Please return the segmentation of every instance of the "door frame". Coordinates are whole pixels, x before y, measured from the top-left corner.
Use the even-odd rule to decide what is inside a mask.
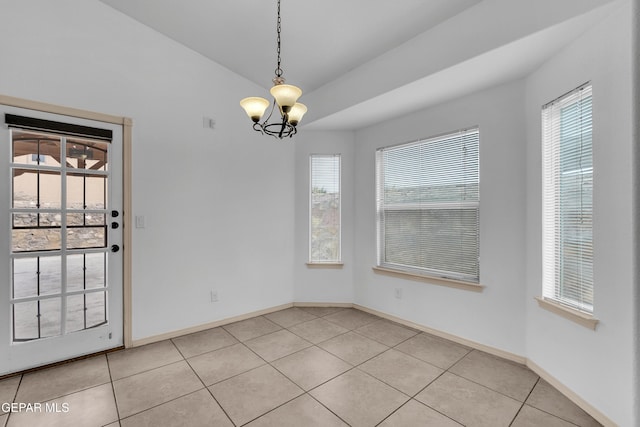
[[[0,105],[28,109],[43,112],[103,122],[122,126],[122,141],[123,201],[123,330],[124,344],[125,348],[132,347],[132,288],[131,284],[132,272],[132,204],[131,179],[132,165],[131,161],[132,141],[132,130],[133,122],[131,118],[111,115],[73,108],[8,96],[0,94]]]

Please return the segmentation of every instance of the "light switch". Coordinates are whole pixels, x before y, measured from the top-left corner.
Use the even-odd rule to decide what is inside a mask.
[[[145,216],[141,215],[137,215],[136,217],[135,215],[135,224],[136,228],[145,228]]]

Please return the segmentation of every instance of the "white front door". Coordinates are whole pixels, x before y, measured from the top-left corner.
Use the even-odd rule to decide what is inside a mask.
[[[123,345],[122,168],[122,126],[4,106],[0,106],[0,172],[3,176],[0,192],[0,352],[0,375],[117,347]]]

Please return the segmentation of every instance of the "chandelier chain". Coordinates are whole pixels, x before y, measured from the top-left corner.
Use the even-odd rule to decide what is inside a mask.
[[[283,71],[281,68],[281,27],[280,4],[280,0],[278,0],[277,5],[277,67],[274,74],[278,77],[282,77]]]

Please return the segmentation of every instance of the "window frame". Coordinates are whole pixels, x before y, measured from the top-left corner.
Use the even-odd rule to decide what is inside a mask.
[[[541,306],[554,305],[555,311],[564,310],[575,312],[574,316],[591,318],[594,312],[593,239],[593,110],[592,83],[587,82],[544,105],[541,112],[542,129],[542,291]],[[588,217],[589,226],[585,227],[581,224],[576,233],[588,232],[589,240],[583,243],[569,242],[570,238],[562,235],[568,235],[572,224],[565,218],[571,214],[570,200],[571,194],[568,189],[562,190],[562,176],[570,173],[563,170],[562,152],[575,150],[568,142],[563,143],[562,113],[575,105],[582,115],[583,108],[587,108],[589,115],[582,124],[583,117],[569,124],[579,126],[579,135],[580,147],[577,161],[581,169],[591,169],[587,172],[575,173],[571,171],[575,175],[589,175],[587,185],[581,177],[579,195],[580,205],[579,218]],[[571,263],[577,263],[581,269],[575,285],[564,282],[564,277],[568,276],[563,266]],[[566,245],[579,249],[579,256],[564,256]],[[590,256],[586,261],[587,273],[583,276],[583,264],[586,258],[581,255],[587,251]],[[588,134],[587,148],[584,145],[583,134]],[[583,168],[582,161],[588,161],[592,167]],[[579,292],[580,298],[573,297],[572,292]],[[581,105],[587,99],[587,107]],[[584,196],[588,198],[587,203],[583,201]],[[582,299],[582,295],[587,295],[586,299]],[[585,236],[580,234],[581,240]]]
[[[308,188],[309,194],[309,213],[308,218],[309,222],[308,229],[308,260],[307,265],[312,266],[343,266],[342,253],[342,154],[338,153],[326,154],[313,153],[309,155],[309,184]],[[337,182],[334,180],[332,184],[337,186],[337,199],[338,205],[337,220],[338,226],[337,237],[337,256],[330,259],[314,259],[314,235],[313,214],[314,192],[314,159],[337,159]],[[326,179],[332,180],[330,177]]]
[[[462,289],[478,290],[482,288],[480,284],[480,158],[480,127],[475,126],[441,134],[411,142],[382,147],[376,150],[375,180],[376,200],[376,266],[373,270],[380,273],[391,272],[396,272],[409,277],[423,277],[428,279],[437,280],[437,284],[451,285],[462,284]],[[385,202],[383,194],[384,166],[384,152],[386,151],[436,143],[445,141],[452,141],[465,145],[467,141],[475,144],[474,151],[477,155],[473,163],[476,171],[470,174],[478,178],[475,182],[477,196],[476,200],[437,202],[400,203],[396,204]],[[476,257],[475,264],[475,274],[466,274],[460,271],[445,271],[391,262],[386,258],[384,216],[385,211],[418,210],[436,211],[443,208],[464,211],[475,210],[475,224],[474,228]]]

